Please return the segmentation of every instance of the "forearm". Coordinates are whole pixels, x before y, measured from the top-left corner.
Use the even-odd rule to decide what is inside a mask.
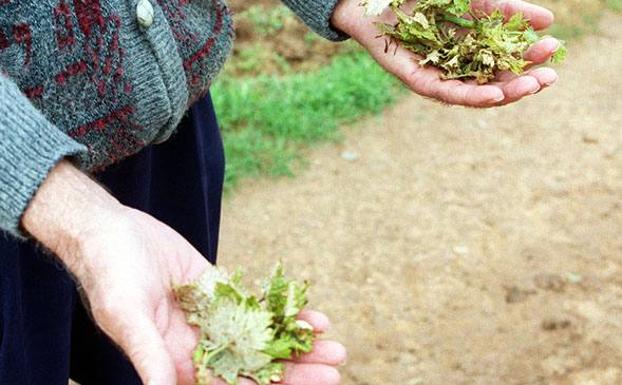
[[[355,37],[356,35],[357,25],[361,17],[355,17],[357,16],[363,16],[363,8],[359,6],[359,1],[355,0],[340,0],[337,4],[332,15],[331,20],[332,25],[350,36]]]
[[[22,221],[23,228],[47,248],[58,256],[69,269],[75,273],[80,264],[80,251],[83,247],[82,240],[88,239],[90,234],[98,230],[98,224],[105,222],[122,210],[122,205],[104,189],[68,161],[61,161],[49,174],[33,198],[23,216]]]

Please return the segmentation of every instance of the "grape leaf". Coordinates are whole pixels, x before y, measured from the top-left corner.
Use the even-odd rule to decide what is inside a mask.
[[[227,298],[217,300],[210,307],[207,320],[202,326],[203,331],[210,339],[204,342],[205,354],[203,358],[204,364],[214,368],[214,374],[221,377],[231,384],[237,384],[237,377],[244,373],[253,373],[271,362],[271,357],[263,352],[273,337],[273,332],[271,328],[272,314],[265,310],[249,308],[245,303],[236,303]]]
[[[252,378],[260,385],[282,380],[284,367],[277,359],[290,359],[293,355],[311,351],[314,337],[312,328],[306,322],[295,320],[299,313],[307,303],[306,293],[308,288],[307,283],[299,283],[285,277],[283,267],[278,264],[269,279],[264,283],[261,298],[256,297],[247,290],[242,283],[242,275],[239,271],[231,276],[220,270],[209,269],[193,283],[174,287],[174,292],[181,307],[186,313],[188,323],[200,328],[200,341],[195,350],[193,357],[196,370],[197,385],[207,385],[211,379],[211,373],[223,379],[231,385],[237,385],[239,376]]]
[[[471,0],[419,0],[407,12],[400,7],[406,2],[402,0],[373,2],[376,10],[390,8],[397,20],[395,23],[377,23],[378,29],[388,40],[390,44],[399,44],[421,57],[420,66],[433,65],[441,69],[443,79],[475,79],[478,83],[483,84],[495,79],[499,71],[510,71],[516,74],[522,74],[530,63],[523,58],[527,49],[540,38],[521,13],[515,14],[507,20],[499,10],[486,14],[476,10],[471,10]],[[567,57],[567,50],[563,44],[551,59],[552,63],[559,63]],[[372,1],[366,0],[362,4],[367,7],[372,7]]]
[[[560,46],[555,52],[552,57],[551,61],[552,63],[557,64],[564,62],[566,60],[568,53],[568,51],[566,47],[563,42]]]

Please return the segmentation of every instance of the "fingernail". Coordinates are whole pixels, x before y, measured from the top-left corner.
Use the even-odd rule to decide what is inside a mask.
[[[557,82],[559,78],[557,76],[553,78],[553,79],[546,82],[544,82],[545,87],[546,86],[549,86]]]
[[[494,98],[490,100],[493,102],[500,102],[504,100],[505,98],[506,97],[502,94],[502,95],[497,96]]]

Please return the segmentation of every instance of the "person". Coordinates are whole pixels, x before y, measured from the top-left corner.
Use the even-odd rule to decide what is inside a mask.
[[[0,383],[4,385],[31,384],[66,385],[69,376],[84,385],[165,385],[194,383],[191,354],[198,337],[171,296],[171,283],[189,282],[216,261],[224,158],[217,122],[207,90],[229,52],[233,35],[230,11],[222,0],[1,0],[0,7],[0,226],[6,235],[0,239]],[[557,80],[557,74],[550,68],[535,68],[521,76],[501,74],[496,82],[484,86],[460,81],[441,81],[438,70],[418,67],[412,54],[401,48],[386,55],[383,41],[376,38],[375,21],[389,21],[387,14],[374,18],[364,17],[358,0],[282,0],[314,31],[332,41],[354,38],[385,68],[417,93],[446,103],[474,107],[492,107],[511,103],[546,88]],[[345,348],[335,341],[319,341],[312,352],[287,363],[286,385],[336,385],[340,380],[336,366],[345,362]],[[507,16],[521,11],[536,29],[546,28],[554,21],[551,11],[519,0],[472,0],[472,6],[488,12],[499,7]],[[548,60],[560,43],[549,37],[533,45],[525,57],[536,65]],[[307,309],[300,315],[320,333],[330,324],[325,315]]]

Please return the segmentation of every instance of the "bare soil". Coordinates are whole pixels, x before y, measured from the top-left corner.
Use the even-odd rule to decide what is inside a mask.
[[[329,63],[332,57],[339,53],[355,49],[355,44],[335,44],[314,34],[291,13],[282,20],[283,24],[281,28],[265,33],[261,33],[251,19],[243,12],[254,6],[266,11],[279,7],[283,7],[283,3],[277,0],[234,0],[229,2],[234,14],[236,38],[232,56],[227,65],[227,72],[234,76],[253,76],[261,74],[279,74],[313,70]],[[248,61],[250,56],[255,65],[238,65],[243,61]]]
[[[313,149],[308,169],[294,179],[248,181],[225,203],[221,250],[221,265],[242,266],[254,276],[260,276],[281,257],[292,274],[312,281],[312,305],[331,315],[334,325],[331,335],[347,344],[351,356],[343,372],[345,385],[467,385],[622,385],[622,77],[622,17],[609,15],[603,19],[602,32],[570,47],[571,58],[560,70],[561,80],[554,88],[512,106],[490,110],[473,110],[446,107],[412,95],[380,116],[347,128],[344,142]]]

